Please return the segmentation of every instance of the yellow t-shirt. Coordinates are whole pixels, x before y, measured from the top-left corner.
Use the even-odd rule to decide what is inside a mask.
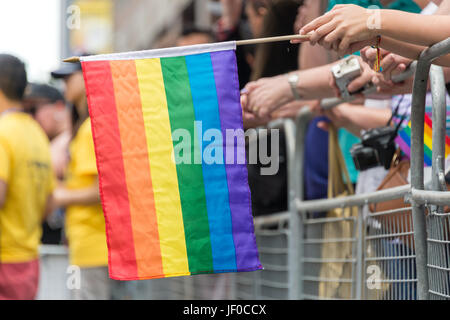
[[[66,232],[68,240],[70,257],[70,264],[82,267],[91,267],[106,266],[108,262],[107,246],[106,241],[105,223],[102,208],[100,204],[96,205],[82,206],[79,205],[67,207],[66,216]],[[70,160],[67,171],[66,186],[69,189],[79,189],[91,187],[98,175],[90,120],[88,118],[80,127],[75,137],[70,144]]]
[[[42,232],[42,220],[48,198],[53,191],[55,181],[51,165],[50,148],[48,138],[37,122],[29,115],[19,112],[11,112],[0,117],[0,180],[7,183],[7,192],[4,205],[0,210],[0,262],[13,263],[19,263],[31,261],[38,258],[38,249]]]

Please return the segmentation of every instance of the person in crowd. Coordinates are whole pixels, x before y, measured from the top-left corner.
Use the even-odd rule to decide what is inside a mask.
[[[177,39],[176,46],[186,46],[198,44],[204,44],[211,43],[215,41],[215,36],[211,31],[193,26],[188,26],[183,29],[180,37]]]
[[[252,194],[252,208],[254,216],[265,215],[288,210],[287,199],[287,160],[285,134],[282,128],[279,133],[278,163],[279,169],[275,175],[267,176],[261,174],[261,170],[264,166],[260,161],[248,164],[249,180],[250,189]],[[270,37],[284,35],[290,33],[296,18],[298,9],[302,5],[301,1],[290,0],[260,1],[250,0],[246,3],[246,11],[249,18],[252,33],[256,37]],[[299,47],[288,42],[275,43],[259,44],[255,48],[251,77],[252,80],[278,75],[298,69],[298,55]],[[244,125],[247,129],[265,125],[271,120],[281,117],[293,117],[304,104],[296,107],[289,106],[291,113],[283,112],[253,122],[252,114],[244,111]],[[271,150],[272,138],[269,131],[269,135],[263,138],[267,146],[267,150]],[[253,143],[259,145],[262,138],[258,137]],[[274,186],[270,190],[266,189],[268,185]]]
[[[30,83],[25,91],[24,102],[24,108],[26,112],[30,113],[33,117],[42,127],[50,141],[53,170],[58,180],[62,181],[68,162],[68,145],[71,137],[70,128],[70,115],[66,106],[64,97],[59,90],[49,85],[44,84]],[[57,208],[48,218],[43,225],[43,233],[41,241],[44,244],[60,244],[62,241],[63,219],[63,210]]]
[[[251,38],[252,34],[245,12],[245,0],[220,0],[223,9],[222,11],[222,15],[213,28],[215,35],[216,41],[226,41],[241,40]],[[240,88],[242,89],[245,84],[249,81],[251,70],[251,61],[249,61],[252,51],[252,46],[241,46],[236,49],[236,56],[239,73],[238,73]]]
[[[13,299],[30,300],[36,298],[39,276],[39,246],[42,230],[42,223],[51,211],[52,205],[52,193],[55,185],[55,181],[52,170],[49,141],[45,133],[36,121],[28,114],[24,112],[22,102],[27,82],[27,76],[23,62],[13,56],[5,54],[0,54],[0,299]]]
[[[80,63],[76,64],[65,64],[59,69],[51,73],[55,79],[63,79],[65,84],[65,98],[67,102],[73,105],[72,114],[72,138],[70,144],[70,161],[67,169],[64,186],[56,188],[54,194],[55,204],[59,207],[66,208],[66,218],[65,229],[68,241],[70,264],[80,267],[81,287],[71,291],[73,299],[110,299],[112,294],[113,282],[109,277],[108,270],[108,258],[104,217],[100,201],[98,176],[91,125],[88,110],[87,100],[82,71]]]

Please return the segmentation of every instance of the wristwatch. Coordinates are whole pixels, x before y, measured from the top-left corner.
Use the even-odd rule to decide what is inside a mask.
[[[297,85],[298,83],[299,77],[297,73],[294,73],[288,76],[288,81],[291,87],[292,92],[295,100],[301,100],[302,98],[297,89]]]

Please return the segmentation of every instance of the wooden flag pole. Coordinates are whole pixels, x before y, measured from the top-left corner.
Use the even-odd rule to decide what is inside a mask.
[[[248,45],[265,43],[276,42],[284,41],[297,40],[303,40],[308,41],[310,37],[310,35],[289,35],[287,36],[280,36],[264,38],[250,39],[246,40],[242,40],[236,41],[236,45],[238,46],[243,45]]]
[[[286,36],[280,36],[264,38],[251,39],[247,40],[242,40],[236,41],[236,46],[257,44],[275,42],[285,41],[296,40],[303,40],[308,41],[310,37],[309,35],[290,35]],[[73,57],[67,58],[63,60],[63,62],[72,63],[78,63],[80,62],[80,58],[75,56]]]

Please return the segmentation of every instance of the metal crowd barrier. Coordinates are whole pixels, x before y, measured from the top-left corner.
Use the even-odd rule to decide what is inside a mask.
[[[411,185],[372,193],[325,200],[303,201],[303,187],[302,183],[304,151],[303,146],[305,132],[312,115],[305,109],[299,115],[296,122],[296,139],[287,143],[295,143],[295,149],[288,148],[288,158],[295,160],[288,163],[289,187],[289,212],[271,217],[271,224],[267,224],[268,218],[255,218],[256,223],[262,221],[256,231],[257,238],[270,235],[278,237],[283,236],[284,242],[265,242],[260,253],[261,261],[272,261],[271,255],[279,254],[275,268],[270,262],[267,269],[251,275],[242,274],[235,276],[236,281],[234,297],[248,299],[280,298],[299,299],[386,299],[390,300],[433,299],[450,299],[450,214],[444,211],[450,204],[450,194],[447,190],[444,179],[446,102],[445,85],[442,68],[431,66],[432,61],[440,56],[450,52],[450,38],[425,50],[416,64],[412,110]],[[429,74],[431,79],[431,88],[433,99],[433,158],[431,190],[425,190],[424,179],[424,124],[425,100]],[[364,215],[362,208],[367,205],[402,198],[411,203],[410,207]],[[359,209],[356,215],[330,217],[323,213],[333,209],[353,208]],[[329,107],[334,106],[331,100],[325,103]],[[264,281],[270,277],[266,273],[276,281]],[[285,288],[284,294],[276,289]]]

